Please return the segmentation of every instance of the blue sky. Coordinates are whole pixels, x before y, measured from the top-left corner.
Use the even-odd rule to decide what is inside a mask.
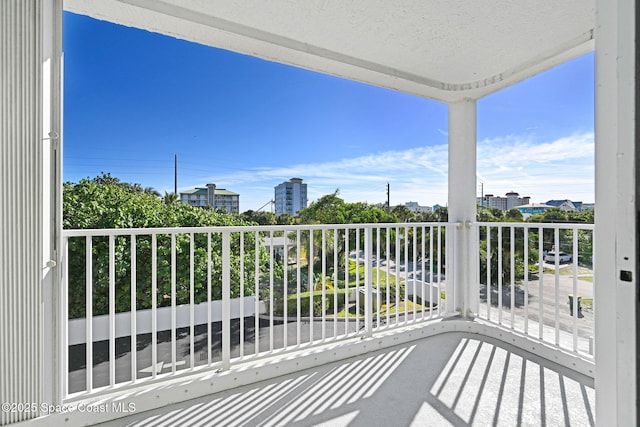
[[[179,191],[211,182],[240,194],[241,211],[258,208],[273,198],[274,185],[295,176],[307,181],[310,201],[338,189],[345,201],[385,202],[387,181],[391,184],[391,205],[417,200],[421,205],[447,204],[447,106],[442,103],[246,56],[65,12],[65,45],[64,180],[73,181],[107,172],[127,182],[134,182],[162,191],[173,191],[174,153],[179,157]],[[559,198],[593,202],[594,179],[593,92],[593,54],[588,54],[478,101],[478,179],[484,183],[484,192],[500,195],[513,190],[538,202]]]

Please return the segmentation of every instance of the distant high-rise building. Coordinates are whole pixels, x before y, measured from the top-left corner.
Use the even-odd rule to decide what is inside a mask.
[[[421,213],[424,212],[432,212],[432,207],[428,206],[422,206],[417,202],[406,202],[405,205],[407,208],[413,212]]]
[[[283,182],[275,187],[275,212],[278,216],[288,212],[291,216],[296,216],[300,210],[307,207],[307,185],[301,178],[293,178],[288,181]]]
[[[227,190],[222,188],[216,188],[216,184],[207,184],[205,188],[196,188],[192,190],[188,190],[180,193],[180,198],[183,203],[198,207],[204,207],[209,206],[215,209],[223,209],[230,212],[239,213],[239,194]]]
[[[496,208],[505,211],[520,206],[530,204],[530,197],[527,196],[523,197],[519,197],[519,194],[515,192],[510,192],[505,194],[506,197],[495,196],[491,194],[486,194],[482,197],[477,197],[477,205],[488,208]]]

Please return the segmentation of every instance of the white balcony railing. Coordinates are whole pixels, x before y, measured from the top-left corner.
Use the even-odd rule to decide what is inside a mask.
[[[593,361],[594,326],[593,309],[594,304],[593,245],[593,224],[566,224],[506,223],[480,223],[476,224],[476,234],[480,247],[478,276],[481,282],[478,297],[478,316],[483,319],[526,335],[530,337]],[[554,251],[563,253],[563,257],[553,255]],[[487,293],[487,283],[491,284]]]
[[[447,272],[457,260],[450,259],[459,229],[452,223],[390,224],[77,230],[64,230],[65,259],[63,281],[66,312],[62,319],[64,390],[65,399],[74,398],[204,370],[229,369],[232,365],[356,337],[368,337],[394,328],[456,314],[452,301],[447,302]],[[478,271],[467,277],[478,277],[477,316],[501,328],[507,328],[589,359],[593,334],[591,256],[592,226],[565,224],[477,223],[473,229],[479,253]],[[544,263],[543,254],[554,247],[571,255],[573,263]],[[569,294],[575,297],[572,311],[568,309]]]
[[[443,316],[446,296],[446,242],[454,223],[402,224],[135,229],[64,230],[65,261],[64,280],[67,313],[63,314],[64,364],[66,397],[81,396],[160,378],[167,378],[201,369],[228,369],[231,365],[276,354],[360,336],[370,336],[379,331]]]

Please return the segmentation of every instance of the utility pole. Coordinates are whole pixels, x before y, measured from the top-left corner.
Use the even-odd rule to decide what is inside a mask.
[[[176,153],[174,156],[174,193],[177,197],[178,191],[177,193],[178,183],[178,158]]]
[[[388,181],[387,186],[387,211],[390,212],[390,185]]]

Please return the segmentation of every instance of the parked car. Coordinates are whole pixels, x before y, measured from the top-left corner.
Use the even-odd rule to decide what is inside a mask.
[[[559,258],[559,263],[568,263],[572,262],[572,255],[571,255],[561,251],[557,253],[558,260]],[[555,263],[556,259],[556,252],[552,251],[545,253],[543,257],[544,262],[553,263]]]

